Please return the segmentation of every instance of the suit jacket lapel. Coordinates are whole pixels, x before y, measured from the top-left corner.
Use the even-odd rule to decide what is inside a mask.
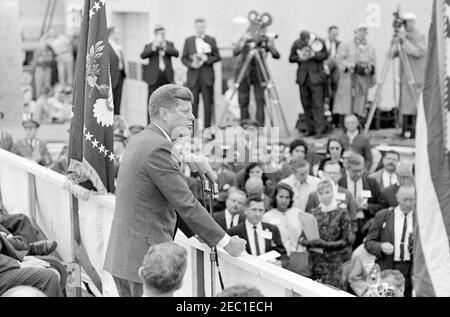
[[[267,239],[264,238],[265,246],[265,252],[269,252],[271,248],[271,240]],[[263,231],[269,230],[270,232],[270,229],[265,225],[267,224],[263,223],[262,224]]]

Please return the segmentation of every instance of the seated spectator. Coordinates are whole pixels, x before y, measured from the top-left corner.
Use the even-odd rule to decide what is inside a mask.
[[[351,115],[346,115],[344,123],[345,127],[344,132],[339,138],[339,139],[344,146],[344,149],[352,149],[356,153],[362,155],[365,161],[365,165],[366,171],[369,171],[372,165],[372,157],[371,146],[368,138],[361,134],[359,127],[359,123],[358,118],[353,114],[349,114]]]
[[[313,210],[312,214],[316,217],[318,224],[320,238],[312,240],[301,240],[300,244],[309,249],[311,255],[313,279],[319,280],[323,283],[328,284],[343,289],[342,280],[342,273],[343,265],[348,259],[348,248],[351,244],[352,235],[351,226],[351,220],[348,211],[338,206],[337,202],[334,196],[333,183],[329,179],[318,182],[317,189],[320,203],[319,207]],[[317,249],[323,249],[320,253]]]
[[[250,177],[247,181],[245,185],[245,191],[247,195],[247,197],[256,197],[260,199],[264,202],[264,206],[265,210],[269,210],[272,202],[272,199],[264,193],[264,187],[263,182],[260,178],[256,177]]]
[[[321,177],[321,172],[323,172],[324,167],[325,163],[330,161],[335,162],[339,165],[342,170],[344,169],[343,161],[342,159],[342,155],[344,151],[344,149],[343,145],[340,140],[332,138],[330,138],[327,143],[326,152],[327,153],[325,157],[321,160],[319,165],[318,168],[318,174],[317,172],[318,177]]]
[[[0,111],[0,148],[6,150],[6,151],[10,151],[13,145],[13,140],[11,135],[3,130],[3,125],[4,113]]]
[[[216,213],[213,216],[214,220],[226,231],[244,222],[245,220],[244,207],[246,200],[246,193],[233,187],[228,190],[228,196],[226,200],[226,208],[224,211]]]
[[[294,193],[292,189],[288,184],[280,183],[276,188],[272,201],[272,205],[273,209],[264,214],[262,221],[275,226],[279,229],[282,241],[288,256],[297,250],[299,238],[302,232],[302,228],[299,216],[300,209],[292,207],[293,203]]]
[[[380,188],[376,180],[364,175],[364,159],[361,155],[354,153],[347,160],[347,178],[341,178],[338,185],[350,191],[355,198],[357,209],[356,217],[358,223],[358,227],[354,244],[354,249],[361,244],[371,225],[371,221],[375,215],[382,207],[382,196]]]
[[[151,246],[144,258],[142,266],[139,269],[138,274],[143,283],[143,297],[173,297],[174,292],[180,289],[183,284],[183,280],[187,265],[187,253],[184,248],[172,242],[166,242],[161,244]],[[124,297],[122,293],[120,297]]]
[[[145,129],[145,127],[140,125],[131,125],[129,128],[129,136],[131,137],[139,133]]]
[[[300,158],[295,160],[291,163],[294,173],[290,176],[282,180],[280,182],[290,185],[294,192],[294,207],[298,208],[303,211],[305,210],[309,195],[310,194],[315,191],[320,180],[319,178],[309,175],[310,168],[310,164],[305,160]]]
[[[233,227],[228,231],[230,236],[236,235],[247,241],[246,247],[246,251],[253,256],[259,256],[273,250],[277,251],[280,255],[279,259],[284,267],[288,260],[288,258],[278,228],[270,224],[262,222],[262,219],[265,211],[264,204],[261,198],[257,197],[251,197],[247,199],[244,209],[246,217],[245,222]]]
[[[414,184],[415,180],[412,171],[412,167],[409,163],[405,162],[400,162],[397,167],[397,171],[396,171],[398,183],[384,189],[381,196],[381,202],[382,208],[397,207],[398,203],[396,196],[399,188],[404,185],[410,183]]]
[[[41,124],[33,120],[29,120],[22,123],[25,130],[26,135],[24,139],[18,141],[12,146],[11,152],[18,155],[31,160],[39,164],[44,166],[48,166],[52,163],[52,159],[48,150],[46,143],[35,137]]]
[[[377,181],[380,186],[380,189],[383,190],[388,187],[389,187],[398,183],[398,177],[397,179],[396,169],[398,164],[400,160],[400,155],[397,151],[390,150],[385,153],[382,160],[383,168],[376,172],[369,175],[369,176]]]
[[[298,159],[306,159],[306,157],[308,153],[308,144],[302,139],[297,139],[293,141],[292,141],[289,147],[290,159],[290,161],[283,164],[281,168],[280,177],[280,179],[284,179],[290,176],[294,173],[294,169],[292,168],[291,163],[292,162]]]
[[[236,174],[236,178],[238,187],[242,190],[245,190],[245,184],[250,177],[256,177],[262,179],[264,185],[267,180],[267,176],[264,174],[263,165],[261,162],[251,162],[246,165],[245,169],[244,169],[240,171]]]
[[[365,248],[364,244],[362,244],[354,250],[351,258],[349,271],[348,278],[348,282],[351,289],[357,297],[362,297],[367,291],[369,287],[367,280],[369,273],[371,269],[375,263],[376,257],[369,253]]]
[[[214,160],[211,165],[213,172],[216,176],[218,188],[218,194],[215,198],[214,205],[214,210],[215,212],[219,211],[223,211],[225,208],[225,202],[227,198],[228,192],[232,187],[236,187],[237,182],[236,178],[236,174],[229,169],[228,170],[227,164],[222,163]]]
[[[349,212],[350,217],[352,221],[352,231],[355,235],[358,227],[356,215],[357,211],[356,201],[351,193],[346,189],[338,185],[341,178],[341,168],[338,162],[330,161],[325,162],[323,174],[323,179],[329,179],[333,181],[333,184],[335,197],[339,205],[345,206],[345,207]],[[314,209],[318,207],[320,203],[318,197],[317,190],[309,195],[308,200],[305,211],[309,213]]]
[[[29,286],[17,286],[10,289],[4,293],[1,297],[47,297],[44,293],[36,288]]]
[[[244,285],[234,285],[236,286],[229,287],[224,290],[215,297],[230,297],[228,298],[237,297],[242,297],[246,298],[247,297],[256,298],[261,297],[265,297],[261,292],[260,290],[255,287]]]

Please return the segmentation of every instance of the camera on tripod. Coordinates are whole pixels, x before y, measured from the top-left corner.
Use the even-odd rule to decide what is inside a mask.
[[[251,10],[248,15],[248,19],[250,23],[250,25],[247,31],[251,38],[248,42],[253,42],[255,46],[262,47],[267,47],[269,40],[275,39],[279,38],[277,34],[269,33],[267,31],[267,27],[271,25],[273,21],[272,16],[268,13],[259,14],[256,10]]]
[[[393,23],[393,27],[396,35],[398,33],[402,27],[406,26],[406,21],[402,16],[400,12],[400,7],[398,7],[398,8],[393,14],[394,18]]]

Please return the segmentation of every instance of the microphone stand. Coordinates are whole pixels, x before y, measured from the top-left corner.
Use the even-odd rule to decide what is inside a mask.
[[[210,253],[211,275],[211,296],[214,297],[216,292],[216,268],[219,276],[219,281],[221,286],[221,290],[224,290],[224,285],[219,265],[217,253],[217,246],[212,246]],[[218,193],[218,187],[217,183],[213,182],[206,178],[202,177],[202,184],[204,192],[208,192],[209,212],[211,217],[213,217],[213,196]]]

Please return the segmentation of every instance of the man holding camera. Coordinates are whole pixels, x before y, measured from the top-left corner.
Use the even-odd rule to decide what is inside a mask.
[[[192,92],[194,97],[193,108],[193,114],[198,119],[198,114],[199,96],[201,91],[204,107],[204,125],[206,129],[211,126],[212,117],[214,113],[214,85],[215,77],[213,65],[221,59],[215,38],[205,34],[206,24],[206,20],[198,17],[195,21],[195,26],[196,34],[186,39],[183,50],[182,61],[184,65],[188,68],[187,75],[187,86]]]
[[[408,74],[403,63],[400,63],[400,77],[401,81],[400,88],[400,96],[399,111],[402,116],[402,135],[406,138],[415,138],[415,119],[417,111],[417,106],[424,83],[426,48],[426,37],[415,28],[416,20],[416,15],[413,12],[405,13],[398,23],[400,28],[396,30],[396,36],[394,36],[393,43],[389,54],[391,58],[399,56],[399,45],[406,56],[407,60],[411,67],[412,75],[415,83],[415,87],[410,86],[411,79]]]
[[[171,60],[172,57],[179,57],[179,52],[175,48],[173,43],[165,39],[165,28],[161,25],[157,25],[154,30],[155,40],[151,43],[145,46],[144,50],[141,54],[141,58],[144,59],[148,58],[149,62],[148,67],[145,68],[143,76],[148,85],[148,101],[154,91],[158,88],[166,84],[173,83],[174,81],[174,73]],[[149,113],[147,111],[147,121],[150,123]]]
[[[241,120],[250,119],[249,109],[250,93],[250,87],[253,85],[257,109],[256,110],[256,118],[258,123],[261,127],[265,126],[265,112],[264,79],[258,65],[258,64],[254,57],[250,62],[239,86],[238,93],[239,104],[241,109]],[[258,34],[257,38],[254,37],[251,32],[247,31],[234,48],[233,55],[235,56],[240,56],[237,67],[238,75],[241,70],[248,56],[252,49],[257,49],[263,61],[269,51],[274,59],[280,59],[280,54],[275,47],[273,38],[269,38],[264,35],[262,37]]]
[[[309,31],[301,31],[300,38],[295,41],[291,49],[289,60],[292,63],[298,63],[297,79],[296,81],[300,88],[300,96],[305,115],[306,123],[308,131],[308,136],[314,136],[321,138],[326,129],[324,113],[325,84],[327,80],[327,76],[325,72],[324,63],[327,59],[329,55],[324,41],[311,35]]]
[[[343,123],[345,116],[352,113],[357,115],[362,124],[366,116],[366,108],[369,88],[373,87],[376,83],[376,55],[374,47],[367,42],[368,26],[362,22],[355,30],[355,36],[353,40],[346,43],[342,43],[339,47],[337,55],[337,60],[341,73],[338,88],[335,99],[333,113],[340,116]]]

